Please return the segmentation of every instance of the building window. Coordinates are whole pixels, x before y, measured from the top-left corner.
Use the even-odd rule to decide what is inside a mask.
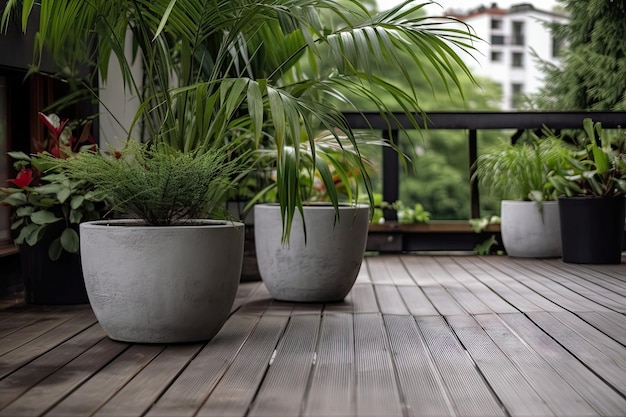
[[[512,44],[514,45],[518,45],[522,46],[525,44],[524,27],[524,22],[522,21],[516,21],[512,22]]]
[[[496,29],[494,30],[502,29],[503,23],[501,19],[491,19],[491,29]]]
[[[523,53],[516,52],[512,52],[512,67],[517,68],[523,68],[524,66],[523,57]]]
[[[516,108],[520,107],[523,98],[524,88],[523,84],[519,83],[512,83],[511,86],[511,108]]]
[[[503,57],[503,53],[500,51],[492,51],[491,54],[491,61],[494,62],[502,62]]]
[[[504,45],[505,41],[505,37],[502,35],[492,35],[491,38],[491,44],[494,45]]]

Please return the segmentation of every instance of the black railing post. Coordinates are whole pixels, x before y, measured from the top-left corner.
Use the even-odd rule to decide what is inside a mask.
[[[393,203],[399,199],[399,157],[396,150],[393,146],[384,146],[382,158],[382,186],[383,202]],[[399,130],[395,129],[391,130],[383,129],[383,140],[392,145],[398,145]],[[397,214],[395,210],[389,209],[384,209],[384,218],[391,221],[397,220]]]
[[[469,167],[470,189],[470,218],[480,218],[480,199],[477,181],[470,181],[475,171],[475,163],[478,157],[477,144],[477,129],[469,129],[468,143],[469,147],[468,151],[469,155]]]

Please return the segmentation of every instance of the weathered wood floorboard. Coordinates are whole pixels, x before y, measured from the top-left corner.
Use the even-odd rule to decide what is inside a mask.
[[[400,255],[366,257],[352,292],[341,302],[325,304],[302,304],[273,301],[262,282],[242,282],[229,319],[215,338],[209,342],[174,345],[144,345],[115,342],[106,337],[89,306],[30,306],[14,296],[0,300],[0,416],[149,416],[335,417],[386,416],[525,416],[601,416],[626,417],[626,262],[618,265],[571,265],[556,259],[518,259],[503,257]]]

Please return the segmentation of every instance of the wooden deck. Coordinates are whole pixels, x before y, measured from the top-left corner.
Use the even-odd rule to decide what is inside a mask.
[[[626,416],[626,263],[611,266],[571,265],[558,260],[529,260],[504,257],[391,255],[367,258],[357,283],[345,302],[325,305],[274,302],[261,282],[242,283],[232,315],[221,331],[210,343],[175,345],[134,345],[111,341],[104,334],[88,306],[48,307],[23,305],[20,300],[4,299],[0,304],[0,416],[277,416]]]

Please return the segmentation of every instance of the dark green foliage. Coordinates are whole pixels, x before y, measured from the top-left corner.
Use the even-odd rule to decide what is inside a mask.
[[[570,24],[560,27],[552,25],[553,30],[567,45],[562,56],[562,69],[543,62],[543,71],[546,75],[546,85],[536,96],[534,100],[537,106],[544,109],[565,110],[587,109],[598,110],[626,110],[626,1],[622,0],[560,0],[571,19]]]
[[[105,195],[109,198],[115,210],[130,216],[141,218],[151,225],[172,225],[199,218],[221,218],[225,216],[224,208],[225,196],[232,188],[236,175],[242,171],[243,162],[239,159],[230,159],[226,148],[214,149],[203,153],[195,152],[182,152],[171,148],[164,144],[150,147],[130,140],[125,148],[119,155],[109,157],[93,152],[84,152],[72,159],[59,162],[68,177],[86,180],[94,185],[96,191]]]

